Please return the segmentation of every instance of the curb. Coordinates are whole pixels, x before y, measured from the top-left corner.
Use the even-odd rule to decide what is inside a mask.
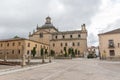
[[[45,64],[40,65],[42,64],[31,66],[21,68],[23,67],[19,67],[13,68],[2,70],[0,70],[0,76],[11,73],[18,72],[22,71],[29,70],[40,67],[52,64],[56,63],[54,62]]]

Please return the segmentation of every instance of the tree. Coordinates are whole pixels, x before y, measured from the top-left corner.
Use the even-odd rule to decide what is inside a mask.
[[[48,53],[47,49],[46,48],[45,51],[45,57]]]
[[[13,37],[15,38],[20,38],[20,37],[16,35],[16,36]]]
[[[41,50],[42,62],[42,63],[46,62],[44,60],[44,49],[42,47]]]
[[[69,56],[72,52],[72,48],[69,48],[68,50]]]
[[[36,54],[36,47],[33,47],[33,50],[31,50],[31,53],[34,58]]]
[[[77,55],[77,51],[78,52],[76,48],[75,50],[75,55]]]
[[[66,52],[66,47],[64,47],[64,52]]]
[[[75,53],[73,47],[72,50],[72,57],[75,57]]]
[[[55,51],[53,50],[51,50],[51,55],[52,57],[55,56]]]

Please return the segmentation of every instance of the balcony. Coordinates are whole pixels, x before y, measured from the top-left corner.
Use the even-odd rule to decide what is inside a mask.
[[[108,48],[115,48],[114,44],[110,44],[109,43]]]

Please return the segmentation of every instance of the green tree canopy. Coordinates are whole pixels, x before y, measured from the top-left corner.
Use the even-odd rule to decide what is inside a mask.
[[[13,37],[15,38],[20,38],[20,37],[16,35],[16,36]]]
[[[46,48],[45,50],[45,54],[48,54],[48,52]]]
[[[33,50],[31,50],[31,54],[32,54],[34,58],[36,54],[36,47],[33,47]]]
[[[42,48],[41,48],[41,55],[42,57],[44,53],[44,49]]]
[[[51,56],[55,56],[55,51],[53,50],[51,50]]]

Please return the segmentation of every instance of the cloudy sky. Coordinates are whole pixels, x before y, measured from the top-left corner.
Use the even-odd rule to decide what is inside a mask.
[[[85,23],[88,30],[88,45],[98,45],[98,39],[97,34],[100,33],[105,32],[110,30],[115,29],[120,27],[120,0],[0,0],[0,39],[6,39],[14,37],[16,35],[20,36],[21,37],[28,37],[28,33],[33,31],[33,29],[35,29],[37,24],[40,26],[44,24],[45,20],[45,18],[49,15],[52,19],[52,21],[54,25],[57,28],[62,31],[69,30],[76,30],[76,29],[80,30],[81,28],[81,24]]]

